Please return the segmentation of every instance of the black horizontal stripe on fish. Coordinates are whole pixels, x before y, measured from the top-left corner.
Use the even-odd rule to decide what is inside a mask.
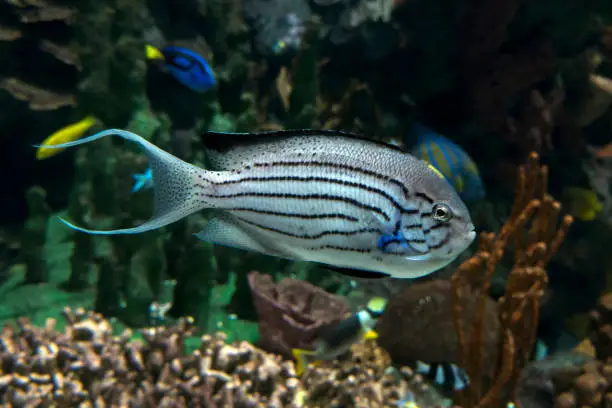
[[[319,161],[274,161],[276,162],[254,163],[253,167],[273,167],[277,166],[290,167],[327,167],[335,169],[351,171],[376,178],[381,181],[388,182],[399,187],[403,194],[405,199],[410,199],[411,196],[406,186],[401,181],[389,176],[370,170],[355,166],[331,162]],[[429,202],[433,203],[434,201],[423,193],[419,193],[418,196],[423,197]],[[414,214],[418,212],[418,210],[414,210]]]
[[[238,185],[243,182],[273,182],[277,181],[288,182],[318,182],[334,184],[361,189],[368,192],[377,194],[385,198],[391,202],[395,208],[399,209],[401,213],[412,214],[418,213],[418,209],[407,209],[400,205],[391,195],[384,191],[375,187],[372,187],[362,183],[319,176],[309,176],[305,177],[295,176],[281,176],[259,177],[254,176],[250,177],[244,177],[234,180],[215,182],[210,183],[219,186],[234,185]]]
[[[346,231],[338,230],[326,230],[316,234],[295,234],[291,232],[285,231],[275,228],[266,226],[250,221],[238,216],[236,216],[237,219],[252,226],[276,233],[294,238],[310,240],[314,240],[330,235],[347,236],[351,236],[360,234],[371,233],[381,233],[380,229],[372,228],[363,228],[355,230]]]
[[[266,210],[262,210],[253,208],[245,207],[235,207],[231,208],[225,208],[224,211],[248,212],[265,215],[270,215],[282,217],[302,219],[340,219],[352,222],[357,222],[360,220],[356,217],[350,216],[344,214],[338,213],[332,213],[310,214],[299,213],[283,212]]]
[[[374,212],[382,216],[386,221],[390,221],[390,217],[380,208],[368,205],[347,197],[324,194],[304,194],[304,195],[288,193],[277,193],[255,192],[242,192],[240,193],[228,194],[224,195],[200,193],[196,193],[198,196],[216,199],[232,199],[242,197],[282,198],[304,200],[321,200],[343,202],[350,204],[359,208]],[[194,186],[205,189],[205,186],[197,184]]]
[[[368,248],[359,248],[347,247],[332,245],[324,245],[317,247],[313,247],[307,248],[308,250],[317,251],[328,249],[346,252],[354,252],[361,253],[363,254],[372,252],[372,249]]]

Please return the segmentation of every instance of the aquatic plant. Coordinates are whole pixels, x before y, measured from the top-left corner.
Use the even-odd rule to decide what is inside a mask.
[[[460,366],[467,370],[471,382],[465,391],[458,393],[457,399],[463,407],[498,407],[506,398],[506,392],[510,391],[510,400],[514,400],[514,390],[519,373],[529,360],[535,340],[539,314],[540,301],[548,281],[546,266],[561,244],[573,219],[568,214],[558,221],[561,207],[547,192],[548,170],[546,166],[540,166],[538,154],[532,153],[529,157],[527,163],[519,168],[517,180],[516,196],[511,214],[499,233],[481,233],[479,250],[459,267],[452,276],[454,316],[460,351]],[[491,361],[486,361],[483,352],[483,341],[485,308],[493,276],[498,265],[507,253],[513,253],[514,263],[507,280],[505,294],[499,301],[501,328],[500,356],[492,383],[488,385],[483,374]],[[479,292],[479,305],[474,320],[467,322],[463,311],[467,295],[471,297],[472,289]],[[468,335],[467,327],[472,327]]]

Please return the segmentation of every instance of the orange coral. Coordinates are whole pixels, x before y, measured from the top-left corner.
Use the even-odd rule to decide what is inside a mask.
[[[545,267],[561,244],[572,221],[572,216],[565,215],[559,224],[560,204],[547,194],[548,168],[540,165],[538,155],[534,152],[530,155],[527,164],[519,167],[516,196],[511,215],[499,233],[481,233],[480,246],[476,254],[461,265],[455,272],[451,280],[453,287],[454,316],[460,351],[459,364],[466,369],[471,379],[469,387],[458,395],[458,401],[465,407],[483,408],[500,406],[507,385],[512,393],[520,370],[527,363],[534,343],[539,315],[539,303],[548,282]],[[505,295],[499,300],[502,340],[500,358],[494,380],[491,384],[487,384],[482,348],[484,328],[484,307],[496,268],[510,249],[514,252],[514,264],[508,277]],[[465,295],[470,290],[478,290],[480,294],[480,306],[473,321],[466,324],[472,328],[468,339],[465,328],[463,309]]]

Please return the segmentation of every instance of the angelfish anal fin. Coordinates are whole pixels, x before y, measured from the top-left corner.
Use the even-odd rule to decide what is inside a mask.
[[[372,279],[381,279],[390,278],[391,275],[380,272],[368,271],[356,269],[348,268],[337,267],[329,265],[320,265],[320,267],[342,274],[346,276],[357,278]]]

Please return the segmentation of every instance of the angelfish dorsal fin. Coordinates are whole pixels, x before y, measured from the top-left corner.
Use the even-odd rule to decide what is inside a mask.
[[[399,148],[367,138],[355,133],[337,130],[292,129],[294,130],[281,130],[257,132],[233,133],[207,131],[202,133],[200,139],[213,166],[220,170],[234,170],[242,168],[259,159],[270,157],[277,157],[281,152],[286,158],[292,153],[309,153],[310,147],[304,137],[312,136],[328,138],[340,137],[346,139],[360,140],[366,142],[380,145],[381,144],[395,149]]]

